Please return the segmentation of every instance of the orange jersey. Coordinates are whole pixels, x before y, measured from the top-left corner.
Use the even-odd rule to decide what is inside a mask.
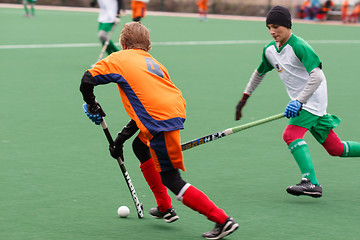
[[[207,3],[209,1],[205,0],[199,0],[197,1],[198,9],[200,10],[207,11],[208,8]]]
[[[360,4],[356,4],[353,9],[352,13],[357,15],[360,14]]]
[[[347,15],[349,7],[348,0],[345,0],[342,6],[341,10],[343,14]]]
[[[170,79],[167,69],[147,52],[139,49],[132,49],[115,52],[96,64],[92,69],[88,70],[94,79],[97,85],[102,84],[106,84],[112,82],[117,83],[123,104],[127,113],[136,123],[139,129],[150,139],[157,133],[165,131],[172,131],[185,128],[183,126],[186,116],[186,103],[182,96],[181,92],[173,83]]]
[[[144,17],[145,17],[146,12],[147,8],[146,7],[146,3],[141,1],[131,1],[132,17],[133,19],[139,17],[143,18]]]
[[[301,7],[302,10],[304,10],[310,6],[310,2],[311,1],[308,0],[304,1]]]

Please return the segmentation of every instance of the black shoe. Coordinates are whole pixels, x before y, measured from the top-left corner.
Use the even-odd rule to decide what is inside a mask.
[[[286,191],[290,194],[297,196],[301,195],[305,195],[310,196],[316,198],[318,198],[322,196],[322,189],[321,185],[315,185],[311,183],[309,179],[305,178],[302,178],[301,182],[295,186],[291,186],[287,187]]]
[[[161,212],[157,207],[155,208],[151,208],[149,212],[151,216],[155,217],[153,218],[164,219],[165,222],[170,223],[171,223],[179,219],[179,215],[178,217],[174,209],[172,208],[167,209],[167,211],[165,212]]]
[[[213,230],[210,231],[202,234],[203,237],[207,239],[220,239],[230,234],[235,231],[238,227],[239,226],[232,217],[228,217],[225,223],[223,224],[216,224]]]

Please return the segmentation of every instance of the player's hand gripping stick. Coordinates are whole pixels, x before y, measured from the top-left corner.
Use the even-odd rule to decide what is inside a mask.
[[[123,161],[120,156],[119,158],[118,156],[117,161],[125,179],[130,192],[134,202],[137,212],[139,218],[144,218],[143,205],[139,200],[139,198],[138,198],[133,184],[131,180],[130,176],[127,171]],[[104,119],[103,118],[100,124],[110,145],[114,145],[114,142],[112,137],[109,131],[106,123]]]

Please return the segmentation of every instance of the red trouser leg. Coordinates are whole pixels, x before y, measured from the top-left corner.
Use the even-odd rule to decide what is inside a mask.
[[[326,139],[322,145],[330,155],[335,156],[341,156],[343,152],[343,145],[341,141],[333,130],[331,129]],[[304,136],[307,130],[306,128],[301,127],[293,125],[288,125],[285,130],[283,134],[283,138],[285,142],[286,142],[288,146],[289,144],[297,139],[302,139]]]
[[[343,144],[334,131],[331,129],[325,141],[322,145],[330,155],[335,156],[340,156],[343,154],[344,148]]]
[[[288,145],[294,141],[298,139],[303,139],[303,138],[305,134],[308,130],[308,129],[298,126],[294,125],[288,125],[285,129],[283,133],[283,139],[286,143]]]

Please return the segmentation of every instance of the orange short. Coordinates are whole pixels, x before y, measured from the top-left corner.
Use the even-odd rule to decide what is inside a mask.
[[[138,17],[142,17],[141,18],[145,17],[146,9],[147,11],[146,4],[146,3],[138,1],[131,1],[132,17],[134,19]]]
[[[147,139],[145,135],[141,131],[138,135],[141,141],[149,147],[151,155],[155,164],[155,167],[158,172],[164,172],[175,169],[180,169],[185,171],[183,160],[182,149],[181,151],[180,130],[174,130],[176,131],[161,132],[155,135],[151,140]]]

